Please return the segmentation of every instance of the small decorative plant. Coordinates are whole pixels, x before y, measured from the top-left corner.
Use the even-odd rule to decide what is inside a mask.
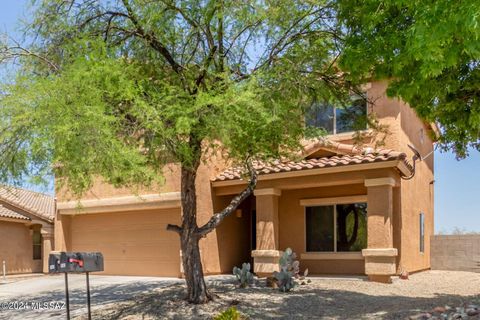
[[[241,288],[245,288],[250,285],[253,281],[253,275],[250,271],[250,263],[243,263],[241,269],[237,267],[233,267],[233,273],[236,277],[239,282],[239,284]]]
[[[280,271],[278,272],[274,272],[273,275],[277,282],[279,289],[284,292],[288,292],[299,284],[295,280],[303,280],[308,274],[308,269],[305,270],[302,276],[300,274],[300,264],[298,260],[296,260],[296,255],[291,248],[287,248],[283,254],[279,261]]]
[[[230,308],[224,311],[215,317],[214,320],[239,320],[243,319],[243,318],[239,311],[234,307],[230,307]]]

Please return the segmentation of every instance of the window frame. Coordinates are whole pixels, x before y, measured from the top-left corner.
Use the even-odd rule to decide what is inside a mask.
[[[425,252],[425,214],[422,212],[420,212],[419,215],[419,252],[422,254],[426,253]]]
[[[332,129],[332,133],[327,132],[327,136],[340,135],[346,135],[351,134],[357,131],[358,130],[348,131],[337,133],[337,111],[338,107],[336,106],[332,106],[333,108],[333,115],[332,119],[333,123]],[[365,114],[367,118],[369,114],[369,107],[367,91],[362,94],[366,101],[365,110]],[[357,94],[352,94],[354,95],[351,95],[353,101],[357,98],[363,98]],[[368,121],[366,126],[367,127],[358,131],[364,131],[369,130]],[[305,120],[305,125],[307,122],[305,118]]]
[[[43,238],[40,230],[33,230],[32,237],[32,260],[36,261],[41,260],[42,260],[43,252]],[[40,248],[40,254],[38,258],[35,254],[36,252],[35,248]],[[39,236],[39,243],[35,243],[35,234],[38,234]]]
[[[322,254],[329,255],[333,254],[337,255],[352,255],[361,253],[361,251],[337,251],[337,205],[346,204],[351,204],[366,203],[368,208],[367,198],[366,195],[359,195],[361,196],[342,197],[328,198],[308,199],[304,199],[300,200],[300,205],[303,206],[304,214],[303,216],[304,220],[304,251],[307,255],[312,254]],[[322,206],[333,206],[333,210],[334,218],[333,216],[334,228],[333,232],[334,234],[334,251],[307,251],[307,207],[318,207]],[[368,219],[367,222],[368,225]]]

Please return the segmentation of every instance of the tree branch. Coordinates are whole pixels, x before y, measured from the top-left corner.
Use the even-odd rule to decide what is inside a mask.
[[[262,20],[263,19],[260,19],[255,22],[255,23],[247,25],[242,29],[233,37],[231,42],[224,54],[224,57],[228,57],[227,56],[233,47],[237,39],[241,37],[243,33],[250,29],[251,28],[255,29],[257,26],[261,24]],[[251,34],[248,35],[247,42],[251,35]],[[243,51],[242,54],[243,56]]]
[[[166,230],[168,231],[172,231],[177,233],[180,234],[183,230],[180,226],[171,224],[167,224]]]
[[[129,19],[137,29],[137,34],[150,44],[151,47],[157,51],[164,57],[174,70],[177,74],[181,74],[183,67],[176,62],[170,52],[162,42],[158,40],[156,36],[151,32],[146,32],[138,20],[132,8],[127,0],[121,0],[127,10]]]
[[[218,213],[214,214],[211,218],[206,224],[196,230],[199,236],[204,236],[216,228],[224,219],[226,217],[235,211],[238,207],[246,198],[252,194],[256,186],[258,178],[257,172],[253,167],[252,163],[247,159],[247,167],[249,171],[250,177],[249,183],[245,189],[239,194],[233,198],[228,206]]]
[[[313,7],[307,12],[292,23],[272,46],[269,50],[268,56],[261,63],[261,58],[257,63],[253,69],[252,73],[254,73],[258,70],[262,68],[266,65],[269,66],[288,45],[292,40],[300,35],[312,25],[323,17],[319,16],[321,12],[330,8],[330,3],[320,8],[313,10]],[[296,28],[296,27],[301,25],[301,23],[311,16],[315,16],[311,21],[307,21],[306,25],[300,27],[298,31],[292,34]],[[266,51],[262,54],[262,58],[265,55]]]
[[[194,92],[195,94],[198,90],[199,85],[201,84],[205,77],[208,71],[208,69],[212,60],[213,60],[216,50],[216,46],[214,46],[211,51],[209,55],[205,61],[204,65],[201,71],[199,76],[196,78],[195,83],[195,87]]]
[[[106,12],[101,12],[95,15],[88,18],[80,24],[78,28],[81,29],[82,29],[91,22],[97,19],[99,19],[103,17],[108,15],[109,16],[108,20],[111,20],[116,17],[121,17],[129,19],[129,16],[126,14],[121,12],[109,11],[104,11]]]
[[[187,15],[182,9],[176,6],[175,6],[174,2],[170,1],[160,0],[166,7],[179,13],[185,20],[189,24],[193,27],[197,29],[199,29],[203,31],[199,23],[192,18]]]
[[[225,60],[224,51],[224,17],[223,19],[224,11],[224,5],[223,0],[222,0],[217,4],[218,8],[217,11],[219,11],[218,19],[217,34],[217,38],[219,55],[219,59],[218,63],[220,72],[224,72],[224,58]]]
[[[44,56],[21,46],[18,42],[13,39],[10,40],[16,45],[10,47],[6,46],[0,48],[0,62],[10,59],[14,60],[19,57],[26,56],[30,56],[35,58],[43,62],[48,65],[51,70],[58,73],[59,66],[55,63]]]

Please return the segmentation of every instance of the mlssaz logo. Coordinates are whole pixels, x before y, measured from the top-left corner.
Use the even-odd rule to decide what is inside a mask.
[[[53,302],[32,302],[31,305],[31,309],[34,310],[46,310],[57,309],[55,310],[65,309],[66,304],[64,303],[66,302],[55,301],[51,301]]]

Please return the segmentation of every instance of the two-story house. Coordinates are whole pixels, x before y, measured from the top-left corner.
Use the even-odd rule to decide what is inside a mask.
[[[411,272],[430,268],[429,238],[433,233],[433,142],[431,133],[434,127],[421,121],[408,105],[399,100],[386,97],[386,82],[372,82],[365,87],[368,103],[355,102],[353,114],[375,114],[380,124],[387,127],[389,132],[381,149],[375,148],[375,135],[369,135],[369,129],[365,126],[366,139],[362,148],[353,144],[354,133],[351,117],[344,117],[345,110],[328,107],[312,112],[306,124],[320,126],[328,130],[328,143],[316,141],[305,142],[304,160],[263,165],[258,164],[259,180],[255,192],[213,232],[201,240],[202,263],[206,274],[231,273],[232,267],[251,260],[257,275],[268,274],[277,269],[279,256],[288,246],[298,254],[302,269],[308,268],[311,274],[365,274],[375,281],[389,281],[390,276],[405,270]],[[116,189],[99,181],[79,202],[58,193],[58,207],[55,224],[55,249],[61,251],[100,251],[105,255],[105,274],[164,276],[181,276],[181,254],[178,235],[166,230],[166,224],[180,222],[180,181],[178,168],[173,164],[164,168],[166,183],[160,189],[140,190],[140,196],[132,195],[128,189]],[[197,179],[197,203],[199,224],[206,222],[213,213],[223,208],[247,184],[236,169],[226,167],[222,160],[213,159],[200,167]],[[407,144],[414,145],[424,159],[413,166],[413,152]]]

